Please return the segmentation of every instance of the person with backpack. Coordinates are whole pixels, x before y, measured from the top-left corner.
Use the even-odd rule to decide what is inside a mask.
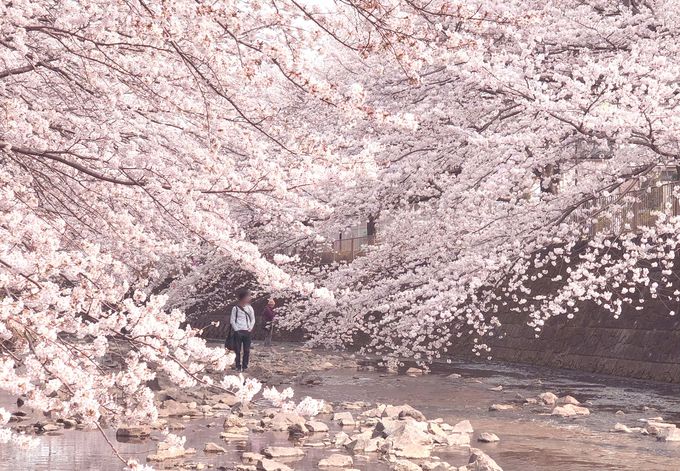
[[[230,318],[231,334],[233,337],[233,344],[236,357],[234,368],[239,371],[244,371],[248,369],[251,340],[251,333],[255,324],[255,316],[253,308],[250,304],[251,300],[251,293],[247,290],[240,290],[237,295],[237,304],[232,308]]]

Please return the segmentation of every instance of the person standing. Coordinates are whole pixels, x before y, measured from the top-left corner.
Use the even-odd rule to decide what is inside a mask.
[[[251,341],[251,333],[255,323],[255,317],[253,308],[250,304],[251,300],[251,293],[247,290],[240,290],[237,295],[237,303],[232,309],[230,319],[231,327],[234,334],[235,352],[236,357],[234,368],[240,371],[244,371],[248,369]]]
[[[265,334],[264,346],[271,347],[272,341],[274,321],[276,316],[274,309],[276,304],[274,299],[270,298],[268,302],[263,311],[262,315],[264,320]]]

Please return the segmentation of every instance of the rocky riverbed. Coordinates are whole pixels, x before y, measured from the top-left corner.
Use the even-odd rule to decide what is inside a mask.
[[[151,463],[156,469],[295,470],[327,469],[331,470],[484,471],[677,470],[680,457],[677,426],[680,403],[672,386],[493,364],[434,365],[432,373],[420,370],[413,365],[401,365],[397,371],[381,368],[378,362],[345,354],[328,353],[279,344],[270,350],[255,346],[250,375],[278,388],[293,387],[297,401],[306,395],[328,401],[324,411],[312,419],[281,411],[259,396],[246,408],[229,395],[196,390],[179,391],[160,380],[155,386],[162,416],[156,425],[106,430],[109,438],[124,456]],[[4,406],[15,412],[13,427],[42,436],[39,448],[25,451],[3,445],[0,449],[0,470],[114,470],[123,468],[100,433],[80,429],[77,423],[54,422],[12,405],[7,397]],[[188,438],[180,447],[167,447],[162,429]]]

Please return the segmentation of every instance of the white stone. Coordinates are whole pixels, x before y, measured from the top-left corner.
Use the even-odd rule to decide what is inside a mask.
[[[482,432],[478,438],[478,441],[486,443],[492,443],[499,442],[500,440],[498,436],[492,433],[486,432]]]
[[[567,405],[555,407],[551,413],[551,415],[563,417],[585,416],[590,414],[590,412],[587,408],[570,404],[565,404]]]
[[[334,437],[333,442],[336,447],[338,447],[343,446],[351,441],[350,436],[346,433],[341,431],[337,433]]]
[[[125,425],[118,428],[116,432],[116,437],[136,437],[134,438],[146,437],[150,435],[150,427],[141,425],[133,426]],[[42,429],[46,431],[50,431],[44,428]]]
[[[267,458],[263,458],[263,459],[259,461],[257,465],[257,469],[263,471],[294,471],[290,467],[286,465]]]
[[[299,415],[294,413],[280,412],[275,415],[271,420],[270,425],[271,429],[275,431],[287,431],[289,426],[296,424],[304,425],[306,421],[303,417]]]
[[[205,444],[204,448],[204,452],[209,453],[224,453],[228,450],[212,442],[209,442]]]
[[[490,411],[501,411],[512,410],[514,409],[514,405],[510,404],[492,404],[489,408]]]
[[[448,446],[457,446],[464,447],[470,445],[470,433],[453,433],[448,435],[447,436],[447,442],[446,442]]]
[[[271,446],[265,448],[261,453],[268,458],[295,458],[304,456],[305,452],[301,448],[293,447],[281,447]]]
[[[469,420],[465,420],[460,422],[459,422],[453,426],[451,432],[458,433],[471,433],[475,432]]]
[[[646,427],[646,431],[651,435],[658,435],[664,432],[664,430],[670,429],[674,429],[677,427],[673,424],[660,422],[648,422]]]
[[[411,367],[412,368],[408,368],[406,372],[406,375],[413,376],[419,376],[424,374],[424,372],[422,369]]]
[[[243,463],[248,464],[255,464],[261,460],[264,456],[258,453],[248,452],[244,452],[241,457]]]
[[[546,392],[541,394],[537,397],[538,401],[545,405],[553,406],[557,403],[558,399],[558,395],[557,397],[554,393],[548,392]]]
[[[345,468],[353,466],[353,460],[351,456],[339,454],[333,454],[319,461],[318,466],[321,468],[327,467],[340,468]]]
[[[410,461],[401,459],[402,460],[396,460],[392,465],[391,469],[394,471],[422,471],[422,468],[417,464]]]
[[[469,462],[467,466],[463,468],[467,471],[503,471],[501,467],[490,457],[482,451],[477,449],[472,448]]]
[[[327,424],[324,423],[319,421],[308,421],[305,425],[307,429],[311,432],[317,433],[320,432],[328,432],[329,429]]]
[[[676,442],[680,441],[680,429],[674,428],[666,428],[661,430],[657,435],[657,440],[668,442]]]
[[[389,451],[398,457],[409,458],[426,458],[430,456],[430,451],[433,444],[432,437],[418,426],[416,421],[407,421],[390,433],[385,442]]]
[[[569,395],[562,397],[558,399],[557,403],[563,405],[565,404],[580,405],[579,401],[573,397]]]
[[[338,412],[333,415],[333,420],[338,422],[342,426],[355,426],[355,420],[350,412]]]

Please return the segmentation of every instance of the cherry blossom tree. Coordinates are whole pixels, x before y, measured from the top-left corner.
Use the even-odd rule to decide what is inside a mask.
[[[56,418],[71,417],[98,429],[108,422],[151,422],[158,416],[148,383],[161,373],[181,387],[202,386],[235,391],[233,380],[215,381],[215,376],[232,361],[222,348],[210,348],[178,309],[168,309],[161,286],[201,261],[224,260],[255,275],[262,285],[314,295],[314,284],[297,279],[264,257],[280,234],[305,239],[315,232],[310,221],[328,216],[331,208],[310,189],[327,186],[352,171],[353,159],[335,156],[325,136],[314,128],[317,114],[346,113],[346,86],[325,79],[321,49],[337,40],[311,10],[296,2],[177,2],[19,1],[0,5],[0,150],[0,336],[0,388]],[[342,50],[355,51],[365,39],[360,33],[345,46]],[[338,23],[350,18],[338,9]]]
[[[515,310],[539,329],[547,316],[569,314],[581,299],[596,300],[617,315],[624,303],[637,303],[639,290],[677,303],[673,272],[677,218],[658,214],[640,231],[592,232],[593,222],[620,216],[661,165],[675,165],[677,142],[678,21],[675,1],[524,1],[388,0],[187,2],[19,0],[0,4],[0,283],[3,293],[0,315],[0,388],[23,397],[30,406],[99,427],[110,420],[149,421],[157,416],[148,382],[162,373],[179,385],[234,389],[234,379],[213,380],[231,361],[222,350],[208,347],[178,308],[190,306],[195,279],[215,279],[235,267],[249,272],[264,288],[303,299],[283,320],[288,327],[304,326],[316,341],[339,346],[364,338],[370,350],[431,360],[464,333],[492,335],[499,310]],[[369,219],[379,224],[379,244],[348,265],[316,266],[313,253],[340,229]],[[550,293],[533,293],[533,280],[551,277]]]
[[[678,28],[674,2],[596,1],[581,2],[401,2],[413,33],[400,40],[419,57],[405,70],[400,62],[372,56],[355,66],[365,108],[389,115],[397,111],[412,122],[411,130],[363,119],[351,133],[362,136],[355,149],[372,149],[375,170],[359,176],[332,196],[333,216],[326,226],[329,232],[376,217],[379,222],[379,243],[350,264],[308,268],[308,277],[335,293],[334,303],[311,301],[295,307],[285,321],[291,326],[306,326],[314,341],[324,345],[363,342],[369,350],[428,361],[445,353],[461,334],[477,336],[477,351],[485,351],[484,336],[495,335],[499,313],[516,312],[539,331],[548,317],[573,314],[581,301],[594,301],[617,317],[626,304],[642,310],[645,299],[662,298],[672,316],[677,310],[679,289],[673,266],[677,242],[676,193],[652,208],[644,227],[633,227],[634,205],[655,190],[658,168],[677,164]],[[549,279],[548,288],[536,289],[537,279]]]

